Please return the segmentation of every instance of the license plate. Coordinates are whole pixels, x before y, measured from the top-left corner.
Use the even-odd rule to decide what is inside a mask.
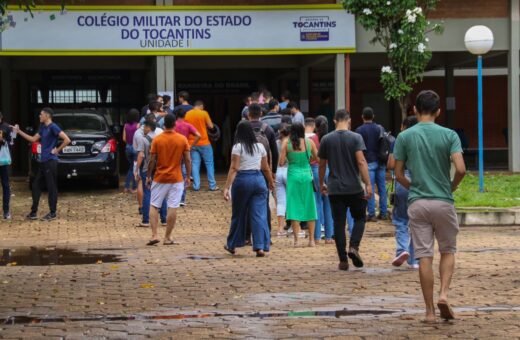
[[[64,154],[77,153],[85,153],[85,146],[66,146],[62,151]]]

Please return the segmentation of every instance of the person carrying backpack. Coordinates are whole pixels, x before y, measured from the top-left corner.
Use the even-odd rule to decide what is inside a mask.
[[[275,176],[277,170],[279,155],[276,139],[276,135],[273,129],[268,125],[260,121],[262,113],[262,107],[258,104],[254,103],[249,106],[248,115],[248,119],[250,122],[256,137],[258,143],[261,143],[267,151],[268,162],[271,168],[273,176]],[[269,197],[267,197],[266,204],[267,206],[269,230],[271,230],[271,212],[269,206]],[[250,236],[250,229],[248,225],[247,231]]]
[[[386,132],[382,126],[374,122],[374,113],[372,107],[364,107],[362,117],[364,124],[356,129],[356,133],[360,134],[363,138],[366,148],[364,152],[365,158],[368,164],[369,174],[372,187],[375,190],[376,185],[379,196],[379,214],[377,218],[382,219],[388,219],[387,208],[386,177],[386,163],[389,152],[390,146],[389,144],[385,150],[386,141]],[[377,221],[376,215],[375,194],[368,201],[368,217],[367,221],[372,222]],[[381,158],[381,154],[386,155],[386,160]]]

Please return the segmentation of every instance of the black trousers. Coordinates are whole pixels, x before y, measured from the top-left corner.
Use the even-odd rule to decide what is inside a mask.
[[[49,208],[51,213],[55,214],[57,209],[57,197],[58,193],[57,186],[57,160],[48,160],[50,161],[43,162],[39,164],[39,169],[34,180],[32,184],[32,196],[33,202],[31,210],[32,213],[36,213],[38,210],[39,202],[41,194],[43,181],[45,182],[48,192],[48,200]]]
[[[5,214],[9,213],[11,190],[10,191],[9,176],[9,167],[10,166],[6,165],[4,166],[0,166],[0,171],[1,183],[3,191],[3,213]]]
[[[364,198],[364,192],[352,195],[329,195],[329,196],[334,224],[334,235],[337,251],[340,261],[347,261],[346,240],[346,223],[347,209],[349,208],[354,221],[354,225],[350,241],[348,246],[358,249],[364,232],[366,220],[366,212],[367,202]]]

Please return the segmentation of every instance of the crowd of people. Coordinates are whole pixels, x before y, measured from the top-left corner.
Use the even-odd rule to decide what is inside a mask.
[[[223,191],[224,200],[231,201],[232,215],[224,250],[234,255],[238,248],[250,245],[258,257],[265,257],[272,244],[272,234],[282,237],[292,234],[294,247],[302,247],[301,238],[307,238],[307,247],[314,247],[323,240],[325,244],[335,244],[339,261],[338,270],[349,270],[349,259],[356,268],[365,266],[360,251],[366,221],[390,219],[387,203],[387,170],[391,171],[391,221],[395,225],[396,253],[391,265],[400,266],[406,262],[413,268],[419,268],[421,285],[426,305],[426,322],[435,322],[435,309],[433,301],[433,270],[434,238],[438,241],[441,258],[440,270],[441,286],[438,307],[444,319],[454,318],[453,312],[448,302],[448,292],[454,269],[458,225],[452,194],[464,176],[465,169],[460,140],[455,132],[434,123],[440,112],[440,98],[434,91],[423,91],[417,97],[414,108],[416,114],[403,120],[401,131],[394,142],[382,126],[376,123],[374,111],[368,106],[362,112],[363,124],[352,132],[350,113],[342,108],[332,116],[305,117],[288,93],[284,93],[279,101],[265,91],[254,93],[248,98],[235,132],[229,171]],[[124,191],[136,194],[141,227],[151,228],[151,237],[146,245],[153,246],[161,242],[158,233],[158,222],[166,226],[163,245],[175,244],[172,236],[178,208],[186,205],[187,188],[193,183],[193,192],[201,190],[200,170],[203,162],[206,169],[209,191],[220,191],[215,179],[212,141],[218,139],[220,132],[201,101],[197,99],[191,106],[189,94],[182,90],[177,97],[178,105],[172,108],[170,96],[150,95],[148,104],[140,110],[130,110],[122,133],[129,165]],[[52,122],[53,109],[44,107],[40,113],[40,129],[32,136],[0,120],[0,174],[2,182],[4,219],[11,218],[9,208],[10,195],[8,173],[10,162],[9,147],[17,133],[29,142],[41,141],[41,163],[32,187],[33,204],[27,218],[36,219],[43,181],[47,186],[50,212],[42,218],[50,221],[57,217],[57,173],[58,153],[71,142],[65,132]],[[277,233],[272,233],[270,195],[274,197],[277,225]],[[378,214],[374,194],[376,188],[379,195]],[[455,170],[454,178],[449,177],[452,165]]]
[[[465,174],[465,167],[460,140],[455,132],[434,123],[440,112],[440,98],[434,91],[423,91],[417,97],[414,109],[416,115],[405,118],[397,140],[391,139],[383,127],[374,122],[374,110],[367,106],[362,113],[363,125],[351,132],[350,113],[345,110],[336,111],[333,119],[335,129],[329,133],[327,117],[305,118],[296,105],[288,102],[286,109],[280,110],[280,103],[272,98],[262,106],[257,93],[250,96],[251,102],[242,112],[243,121],[239,123],[232,153],[232,160],[224,192],[225,200],[232,200],[232,220],[225,250],[234,255],[237,248],[251,244],[258,257],[263,257],[269,249],[270,237],[269,192],[275,194],[278,229],[277,235],[284,236],[285,221],[290,221],[295,247],[299,247],[300,228],[304,222],[307,228],[308,246],[313,247],[321,240],[323,226],[325,243],[335,243],[339,261],[338,270],[349,270],[349,258],[355,267],[363,267],[364,263],[360,254],[360,246],[367,221],[389,218],[386,183],[387,169],[392,170],[392,220],[396,230],[396,255],[392,262],[393,266],[400,266],[407,261],[411,268],[418,269],[426,308],[425,323],[436,323],[433,295],[434,279],[433,271],[434,239],[438,241],[441,255],[440,270],[441,287],[437,306],[443,319],[449,320],[455,317],[447,298],[454,268],[458,227],[452,192],[456,190]],[[375,188],[379,194],[379,214],[376,215]],[[452,163],[455,170],[453,179],[449,176]],[[347,248],[347,220],[350,236]],[[248,241],[252,233],[252,244]]]

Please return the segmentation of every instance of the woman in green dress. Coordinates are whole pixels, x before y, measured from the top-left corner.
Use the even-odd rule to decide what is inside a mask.
[[[289,140],[285,140],[282,145],[279,163],[284,165],[287,159],[288,164],[287,183],[287,195],[286,218],[291,221],[294,237],[294,246],[298,247],[298,236],[300,229],[300,222],[307,222],[309,238],[309,247],[315,246],[314,234],[315,222],[317,215],[313,183],[312,171],[310,165],[310,161],[317,159],[317,149],[314,143],[310,140],[305,138],[305,130],[302,124],[297,123],[291,126],[291,131]]]

